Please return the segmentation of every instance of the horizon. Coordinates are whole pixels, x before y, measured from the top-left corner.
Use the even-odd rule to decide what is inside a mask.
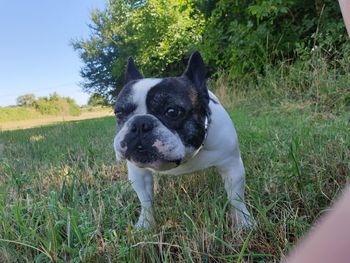
[[[34,99],[36,100],[40,99],[45,98],[49,99],[51,96],[55,94],[62,98],[66,98],[73,99],[76,104],[80,107],[83,107],[88,106],[88,101],[91,95],[88,95],[88,97],[85,103],[81,104],[80,104],[76,101],[74,97],[67,95],[69,96],[66,96],[62,95],[55,91],[52,91],[54,92],[47,94],[49,95],[37,96],[32,93],[28,93],[20,95],[16,98],[16,103],[12,105],[2,106],[0,104],[0,108],[13,107],[21,107],[32,108],[35,106],[28,106],[18,105],[17,100],[17,98],[22,96],[25,95],[34,95]]]
[[[0,107],[17,106],[16,99],[20,96],[27,94],[34,94],[36,98],[48,96],[56,91],[60,96],[73,98],[79,106],[85,105],[90,95],[83,91],[80,84],[83,80],[80,74],[80,70],[83,65],[78,53],[70,44],[73,40],[87,38],[91,32],[88,25],[91,21],[90,14],[93,9],[105,9],[105,0],[81,0],[71,1],[67,0],[56,2],[44,2],[39,0],[27,1],[14,0],[12,1],[0,2],[0,23],[5,26],[2,33],[3,41],[0,47],[0,70],[1,74],[0,83]]]

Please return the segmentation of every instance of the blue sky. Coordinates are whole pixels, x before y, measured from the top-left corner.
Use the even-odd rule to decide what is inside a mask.
[[[90,21],[90,12],[95,8],[103,9],[105,5],[105,0],[6,0],[0,0],[0,106],[14,105],[18,96],[29,93],[33,93],[37,96],[46,96],[56,91],[60,95],[73,97],[79,105],[85,104],[89,95],[83,92],[79,84],[82,80],[79,73],[82,63],[79,58],[78,53],[74,51],[70,44],[72,39],[87,38],[90,32],[88,25]]]

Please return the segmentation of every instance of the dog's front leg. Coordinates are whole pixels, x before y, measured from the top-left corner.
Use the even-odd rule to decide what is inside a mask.
[[[128,178],[131,183],[133,188],[136,192],[141,204],[141,212],[138,221],[135,225],[136,228],[148,228],[154,224],[153,209],[153,176],[151,172],[145,169],[140,168],[129,162],[127,163],[128,169]]]
[[[232,215],[234,223],[239,227],[245,228],[249,228],[253,226],[253,221],[247,208],[244,202],[245,173],[243,163],[238,153],[236,155],[228,158],[220,163],[217,167],[221,175],[224,182],[225,189],[227,193],[229,201],[233,207]]]

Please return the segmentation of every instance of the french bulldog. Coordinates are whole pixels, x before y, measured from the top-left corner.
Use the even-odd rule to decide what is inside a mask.
[[[186,69],[182,76],[162,78],[144,78],[137,68],[132,58],[129,58],[126,68],[126,84],[122,89],[117,97],[115,105],[115,113],[117,120],[117,131],[114,141],[114,148],[117,160],[127,160],[128,177],[141,203],[141,212],[135,227],[140,228],[148,228],[155,223],[153,211],[153,173],[156,172],[161,174],[178,175],[190,173],[210,167],[216,167],[221,175],[228,198],[233,207],[232,214],[235,224],[241,227],[251,227],[253,222],[244,202],[245,171],[240,153],[236,131],[230,117],[214,94],[207,89],[205,77],[205,65],[198,50],[191,55]]]

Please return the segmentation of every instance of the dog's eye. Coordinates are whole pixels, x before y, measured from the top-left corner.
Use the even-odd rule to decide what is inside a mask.
[[[165,113],[166,116],[173,119],[176,119],[182,116],[183,115],[183,111],[180,109],[172,108],[168,108]]]
[[[123,113],[125,112],[119,111],[114,111],[114,112],[117,122],[119,122],[123,121],[126,117],[127,116]]]
[[[136,106],[132,104],[126,104],[128,105],[121,106],[117,106],[114,111],[116,117],[118,118],[129,115],[130,114],[136,109]]]

